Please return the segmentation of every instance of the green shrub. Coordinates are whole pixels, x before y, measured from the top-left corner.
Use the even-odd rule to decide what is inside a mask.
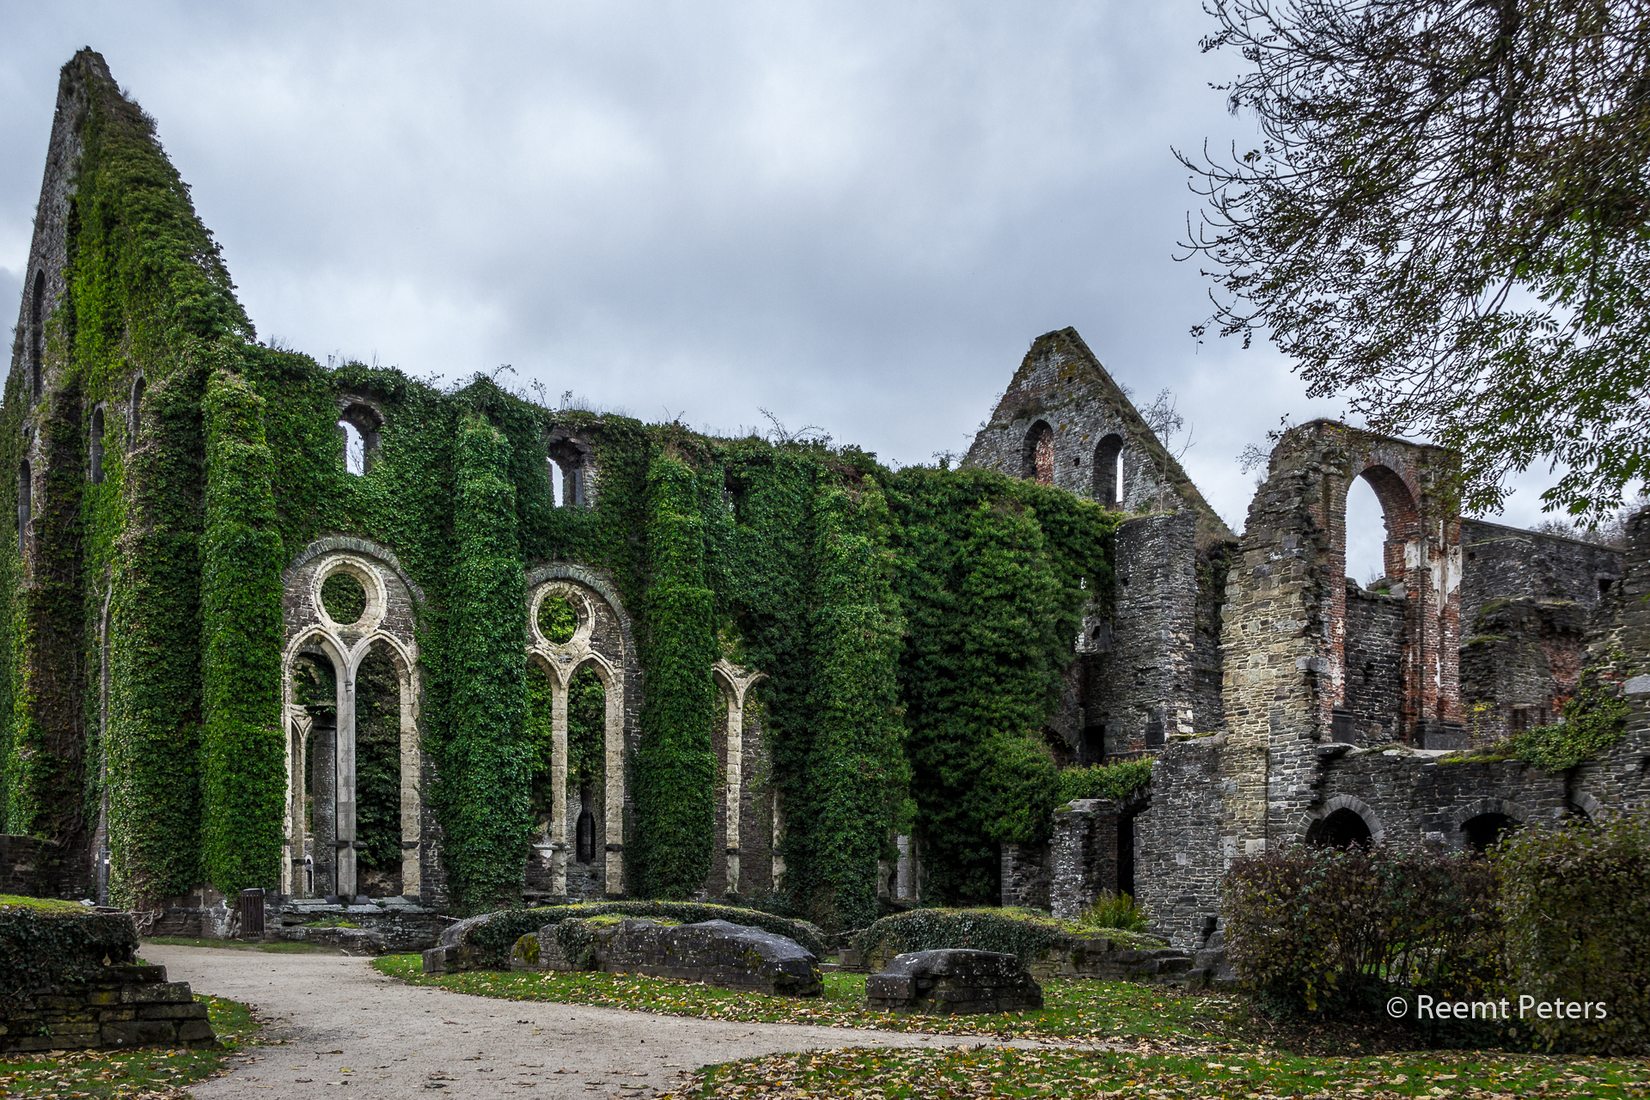
[[[1032,910],[1013,908],[981,908],[947,909],[918,909],[885,917],[873,923],[858,936],[857,947],[867,962],[878,963],[904,952],[950,948],[966,948],[1014,954],[1029,966],[1051,952],[1064,951],[1085,942],[1107,941],[1120,947],[1152,949],[1164,946],[1158,939],[1133,930],[1088,928]]]
[[[1132,896],[1127,893],[1116,894],[1108,891],[1101,894],[1077,920],[1079,926],[1086,929],[1118,929],[1128,931],[1145,931],[1149,923],[1145,914],[1136,904]]]
[[[1151,779],[1152,762],[1149,758],[1109,764],[1067,768],[1059,770],[1057,803],[1063,805],[1077,799],[1109,799],[1122,801],[1144,788]]]
[[[1528,827],[1502,841],[1492,856],[1500,884],[1500,907],[1505,927],[1512,992],[1539,1001],[1602,1002],[1608,1015],[1604,1019],[1544,1020],[1525,1012],[1523,1020],[1539,1044],[1554,1049],[1611,1054],[1650,1053],[1650,814],[1638,813],[1596,826]]]
[[[1321,849],[1298,846],[1236,860],[1224,881],[1222,900],[1228,956],[1239,977],[1265,1008],[1282,1014],[1383,1013],[1381,1002],[1394,992],[1421,992],[1452,999],[1477,999],[1496,986],[1500,973],[1501,935],[1494,903],[1494,873],[1487,861],[1458,854],[1447,855],[1383,848]]]
[[[527,909],[502,910],[484,915],[443,937],[443,943],[464,943],[475,949],[477,968],[507,969],[512,948],[521,936],[568,919],[608,916],[666,919],[682,923],[695,923],[717,919],[754,927],[792,939],[819,958],[828,953],[823,933],[809,922],[740,907],[688,902],[641,900],[569,904]]]

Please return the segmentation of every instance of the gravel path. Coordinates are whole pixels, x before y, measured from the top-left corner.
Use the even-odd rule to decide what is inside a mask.
[[[167,966],[169,979],[189,981],[194,990],[252,1004],[265,1024],[262,1041],[225,1076],[194,1087],[198,1100],[282,1100],[312,1096],[388,1100],[434,1095],[450,1098],[644,1096],[671,1086],[681,1073],[709,1064],[772,1053],[853,1046],[967,1046],[979,1039],[791,1025],[731,1023],[591,1007],[485,998],[399,983],[374,971],[366,959],[327,954],[276,954],[247,950],[146,945],[140,951],[147,961]]]

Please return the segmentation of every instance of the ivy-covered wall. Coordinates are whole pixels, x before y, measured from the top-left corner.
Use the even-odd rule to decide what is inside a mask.
[[[308,356],[256,344],[212,242],[141,112],[121,96],[94,54],[66,66],[65,86],[86,109],[59,114],[82,144],[62,256],[65,292],[52,304],[46,397],[31,403],[14,363],[0,415],[0,454],[36,465],[30,549],[19,555],[14,507],[0,515],[0,610],[13,657],[0,668],[0,828],[85,841],[106,795],[116,900],[147,906],[206,882],[225,892],[278,883],[285,754],[280,726],[282,569],[322,535],[356,535],[389,547],[419,590],[420,727],[450,904],[469,911],[517,901],[543,783],[544,675],[528,671],[524,650],[526,569],[550,561],[574,562],[610,577],[631,618],[639,651],[640,742],[629,766],[635,817],[625,885],[631,894],[686,898],[702,888],[716,853],[715,660],[763,672],[761,733],[786,826],[778,842],[787,872],[770,903],[843,927],[876,916],[875,872],[897,830],[917,833],[936,901],[984,901],[996,896],[996,843],[1041,839],[1059,782],[1042,736],[1086,603],[1109,598],[1113,515],[1066,492],[982,471],[888,470],[859,450],[709,438],[674,425],[539,406],[483,377],[448,391],[358,363],[326,370]],[[558,508],[548,479],[547,447],[572,438],[590,450],[595,504]],[[337,420],[348,402],[369,404],[383,422],[367,472],[346,472]],[[358,775],[362,830],[389,832],[394,784]],[[599,770],[598,715],[574,710],[576,770]],[[360,743],[390,742],[392,713],[358,707]],[[88,477],[91,413],[104,409],[102,481]],[[363,867],[393,862],[385,841],[366,835]]]

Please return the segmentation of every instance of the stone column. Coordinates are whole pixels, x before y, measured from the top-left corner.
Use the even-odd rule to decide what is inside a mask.
[[[605,693],[606,715],[604,743],[605,761],[604,825],[605,845],[604,889],[608,896],[618,896],[624,892],[623,817],[625,793],[625,755],[624,732],[625,720],[624,683],[622,675],[614,674],[609,678]]]
[[[398,680],[400,695],[400,731],[399,746],[400,788],[401,880],[402,896],[419,896],[422,888],[421,862],[421,756],[417,726],[415,676],[410,670],[402,670]]]
[[[558,677],[552,682],[552,743],[551,786],[552,796],[550,838],[552,855],[552,892],[565,897],[567,891],[568,831],[567,764],[568,742],[568,686]]]
[[[735,690],[728,693],[727,706],[726,765],[726,827],[725,831],[726,893],[733,894],[738,893],[740,872],[740,823],[742,780],[742,748],[743,690],[737,684]]]
[[[334,832],[336,853],[335,866],[336,894],[351,901],[357,892],[356,843],[356,763],[355,756],[356,688],[354,670],[350,669],[338,678],[337,712],[338,720],[335,741],[335,775],[336,809]]]

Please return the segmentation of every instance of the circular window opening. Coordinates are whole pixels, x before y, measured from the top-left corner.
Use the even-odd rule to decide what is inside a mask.
[[[367,595],[360,581],[350,573],[341,571],[332,574],[324,580],[321,590],[321,602],[326,613],[335,623],[345,626],[359,622],[365,613],[367,605]]]
[[[545,640],[553,645],[564,645],[573,640],[578,628],[580,619],[578,608],[567,596],[549,595],[540,604],[538,614],[538,628]]]

